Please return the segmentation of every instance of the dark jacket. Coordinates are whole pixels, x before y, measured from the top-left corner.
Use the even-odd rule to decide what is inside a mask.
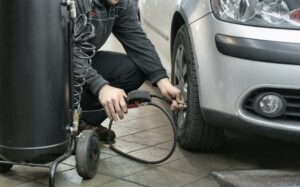
[[[98,50],[105,43],[111,33],[113,33],[117,39],[121,42],[128,56],[147,76],[152,83],[155,83],[159,80],[167,77],[166,71],[164,69],[152,43],[148,40],[139,23],[133,6],[130,0],[120,0],[118,4],[114,6],[107,6],[103,0],[92,0],[92,4],[89,0],[77,0],[78,7],[77,8],[78,14],[86,14],[95,27],[96,35],[90,42],[95,45]],[[98,91],[105,85],[109,83],[91,67],[89,67],[86,76],[86,83],[91,92],[97,95]],[[84,69],[75,69],[75,71],[87,71]]]

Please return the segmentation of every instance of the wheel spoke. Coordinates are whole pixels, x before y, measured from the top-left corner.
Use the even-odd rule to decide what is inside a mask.
[[[178,82],[180,81],[182,74],[181,76],[181,71],[178,66],[178,63],[176,63],[175,68],[175,76]]]
[[[185,101],[187,101],[188,97],[187,99],[188,86],[186,82],[183,87],[183,92],[182,90]]]
[[[182,92],[185,99],[186,101],[187,97],[187,65],[185,61],[185,49],[183,45],[179,45],[177,49],[176,54],[174,68],[174,76],[175,82],[174,82]],[[186,111],[183,111],[176,113],[176,117],[178,126],[180,129],[184,127],[186,115]]]
[[[182,65],[183,59],[184,50],[183,46],[180,46],[178,49],[178,58],[180,62],[180,69],[182,69]]]
[[[183,64],[182,73],[183,77],[186,77],[187,73],[187,64],[185,63]]]
[[[183,60],[184,54],[184,48],[181,44],[181,46],[179,46],[176,53],[175,66],[175,78],[176,78],[178,82],[178,87],[179,85],[180,89],[184,88],[182,87],[184,83],[183,84],[184,80],[184,75],[185,77],[184,71],[187,71],[185,70],[184,69],[183,62],[184,58]]]
[[[181,76],[180,83],[180,87],[182,91],[184,87],[184,80]]]

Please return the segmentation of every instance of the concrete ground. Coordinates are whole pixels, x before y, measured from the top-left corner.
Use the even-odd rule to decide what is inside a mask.
[[[167,161],[159,165],[147,165],[138,163],[125,158],[111,151],[105,144],[101,145],[101,161],[98,172],[95,178],[90,180],[85,181],[76,174],[74,157],[70,158],[61,164],[56,175],[56,186],[61,187],[94,187],[101,186],[106,187],[123,186],[127,187],[148,186],[174,187],[178,186],[197,187],[214,187],[220,185],[212,178],[211,171],[223,171],[253,169],[261,169],[300,170],[300,148],[299,144],[286,143],[275,140],[247,134],[227,131],[228,138],[223,148],[215,152],[197,153],[188,152],[178,147],[174,155]],[[138,157],[155,160],[162,157],[169,152],[172,142],[172,132],[165,117],[156,109],[149,107],[143,107],[139,109],[132,109],[124,120],[112,126],[117,135],[116,146],[126,152]],[[10,172],[0,175],[0,187],[38,187],[47,186],[48,182],[48,170],[46,169],[15,166]],[[145,89],[150,89],[146,84]]]

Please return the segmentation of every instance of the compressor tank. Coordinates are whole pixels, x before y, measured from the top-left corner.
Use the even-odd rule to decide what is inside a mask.
[[[69,60],[68,29],[66,8],[63,7],[62,0],[12,0],[8,1],[2,0],[0,2],[0,159],[19,162],[46,163],[52,161],[57,157],[65,153],[70,143],[70,135],[66,128],[70,123],[69,72]]]

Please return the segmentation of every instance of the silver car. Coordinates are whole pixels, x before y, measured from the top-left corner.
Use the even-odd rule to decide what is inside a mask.
[[[139,0],[139,9],[142,27],[154,44],[171,75],[173,83],[179,86],[186,98],[188,106],[186,111],[175,114],[178,126],[178,140],[181,146],[189,150],[206,150],[218,148],[222,144],[224,136],[223,128],[241,129],[294,141],[300,139],[300,0]]]

